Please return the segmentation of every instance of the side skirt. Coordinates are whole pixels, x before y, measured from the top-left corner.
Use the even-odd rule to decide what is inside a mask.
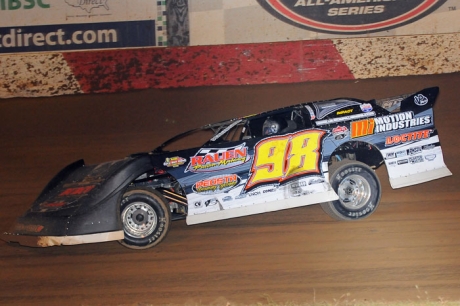
[[[186,223],[190,225],[238,217],[252,215],[262,213],[275,211],[303,206],[336,200],[338,199],[337,194],[331,189],[330,191],[299,197],[295,197],[287,199],[241,207],[194,215],[187,216]]]

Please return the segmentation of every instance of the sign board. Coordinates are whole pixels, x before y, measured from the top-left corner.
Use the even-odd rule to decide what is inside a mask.
[[[387,30],[408,24],[426,16],[444,4],[447,0],[381,0],[377,1],[371,0],[258,0],[261,6],[276,17],[293,25],[313,31],[338,34],[358,34],[369,33]]]
[[[138,0],[127,1],[123,0],[0,0],[0,53],[10,53],[38,51],[72,50],[156,46],[159,32],[164,31],[161,16],[165,8],[164,1]]]

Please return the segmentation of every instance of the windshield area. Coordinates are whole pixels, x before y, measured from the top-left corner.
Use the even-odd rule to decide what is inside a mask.
[[[160,152],[181,150],[191,148],[211,146],[215,144],[226,142],[238,141],[244,138],[248,133],[248,129],[246,128],[247,120],[241,119],[227,121],[208,125],[180,134],[168,140],[153,151],[156,152]]]
[[[306,116],[302,105],[294,108],[283,109],[242,118],[229,120],[203,126],[203,127],[180,134],[168,140],[153,151],[156,152],[173,151],[201,147],[211,147],[215,145],[230,142],[235,142],[250,139],[257,139],[273,135],[289,133],[296,131],[300,129],[311,128],[311,122],[308,115]]]

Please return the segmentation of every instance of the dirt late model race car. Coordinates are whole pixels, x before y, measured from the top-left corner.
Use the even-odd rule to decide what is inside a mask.
[[[327,214],[338,220],[357,220],[367,217],[375,211],[381,198],[381,186],[373,170],[385,163],[392,188],[397,188],[417,184],[451,175],[444,162],[437,131],[434,124],[433,108],[439,89],[434,87],[411,94],[378,100],[363,101],[356,99],[344,98],[300,104],[254,115],[211,124],[179,135],[167,141],[151,152],[134,154],[123,159],[95,165],[85,165],[82,159],[67,166],[51,180],[30,208],[2,238],[7,241],[29,246],[67,245],[118,240],[126,247],[137,249],[152,247],[164,239],[173,220],[185,219],[188,225],[273,211],[319,203]],[[169,150],[173,145],[187,143],[188,149]],[[190,148],[189,144],[197,141],[200,145]]]

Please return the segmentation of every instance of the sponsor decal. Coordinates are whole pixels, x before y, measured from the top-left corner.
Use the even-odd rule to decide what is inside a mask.
[[[308,185],[319,184],[319,183],[323,183],[325,182],[324,178],[320,177],[321,178],[315,178],[311,179],[308,183]]]
[[[391,131],[403,129],[416,127],[418,126],[430,124],[432,121],[430,116],[426,116],[418,117],[414,118],[414,113],[410,111],[408,112],[404,112],[396,114],[380,117],[375,118],[375,133],[389,132]]]
[[[195,155],[190,158],[190,161],[185,171],[185,172],[189,172],[188,171],[197,173],[206,172],[218,171],[238,166],[243,164],[247,162],[250,158],[248,154],[248,150],[244,143],[240,145],[230,148],[203,148],[198,151]]]
[[[226,197],[222,198],[222,201],[225,202],[232,201],[233,200],[232,196],[225,196]]]
[[[427,104],[428,102],[428,98],[426,97],[422,94],[416,94],[418,95],[414,96],[414,103],[419,106],[423,106]]]
[[[68,188],[59,194],[59,196],[68,196],[79,195],[83,195],[88,193],[96,186],[94,185],[89,185],[91,186],[78,187],[72,188]]]
[[[392,159],[396,157],[396,156],[395,152],[389,152],[391,153],[387,153],[385,159]]]
[[[397,163],[396,161],[393,161],[388,163],[389,165],[390,166],[394,167],[395,165],[396,167]]]
[[[186,159],[181,157],[175,156],[177,157],[174,157],[166,158],[164,163],[163,164],[164,166],[169,167],[178,167],[182,165],[186,162]]]
[[[217,199],[213,198],[214,199],[210,199],[204,202],[204,203],[206,207],[216,205],[218,203]]]
[[[198,208],[202,207],[202,205],[201,201],[198,201],[194,203],[194,207]]]
[[[415,148],[411,148],[407,151],[409,151],[409,155],[415,155],[421,153],[422,151],[421,147],[413,147]]]
[[[407,156],[407,151],[405,150],[400,150],[402,151],[397,151],[395,154],[397,158],[403,157]]]
[[[421,131],[411,132],[403,134],[390,136],[386,137],[385,146],[389,146],[394,145],[405,143],[411,141],[415,141],[429,138],[432,131],[433,130],[423,130]]]
[[[349,109],[347,110],[343,110],[337,111],[337,113],[335,114],[340,115],[349,114],[353,113],[353,109]]]
[[[432,161],[436,158],[436,154],[428,154],[430,155],[426,155],[425,158],[427,161]]]
[[[334,100],[317,102],[313,103],[314,108],[315,107],[318,119],[322,119],[331,114],[335,112],[337,112],[347,107],[352,107],[358,105],[362,105],[359,102],[346,99],[338,99]]]
[[[383,0],[258,0],[258,3],[266,10],[276,17],[288,23],[301,28],[318,32],[341,34],[362,34],[382,31],[396,28],[415,21],[426,16],[444,4],[448,0],[413,0],[409,1]]]
[[[414,164],[419,163],[424,161],[423,157],[420,155],[416,156],[409,157],[409,160],[410,164]]]
[[[193,192],[203,194],[213,194],[220,193],[228,191],[236,186],[241,182],[241,178],[235,174],[230,174],[228,175],[220,175],[196,182],[192,188]]]
[[[339,140],[345,138],[347,135],[348,137],[349,132],[348,128],[345,126],[339,126],[333,129],[332,130],[332,134],[336,140]]]
[[[252,163],[250,175],[244,190],[249,190],[257,186],[264,184],[281,184],[299,176],[310,174],[321,174],[320,163],[322,158],[321,151],[321,146],[327,131],[321,130],[313,129],[298,132],[296,133],[268,138],[261,141],[256,144],[254,158]]]
[[[374,118],[370,118],[368,119],[351,122],[351,138],[356,138],[365,136],[373,134],[374,132],[375,123]]]
[[[407,164],[408,163],[408,159],[401,159],[403,160],[398,160],[397,163],[398,165]]]
[[[361,110],[366,113],[369,112],[371,112],[373,109],[372,105],[369,103],[365,103],[361,105],[360,106]]]
[[[389,132],[431,124],[432,120],[431,116],[414,117],[413,112],[409,111],[396,114],[373,118],[351,122],[351,138],[356,138],[379,133]]]
[[[298,181],[293,183],[289,186],[294,189],[304,187],[308,186],[306,185],[308,184],[304,181]]]
[[[427,145],[422,146],[422,150],[430,150],[436,147],[435,146],[434,144],[429,144]]]

